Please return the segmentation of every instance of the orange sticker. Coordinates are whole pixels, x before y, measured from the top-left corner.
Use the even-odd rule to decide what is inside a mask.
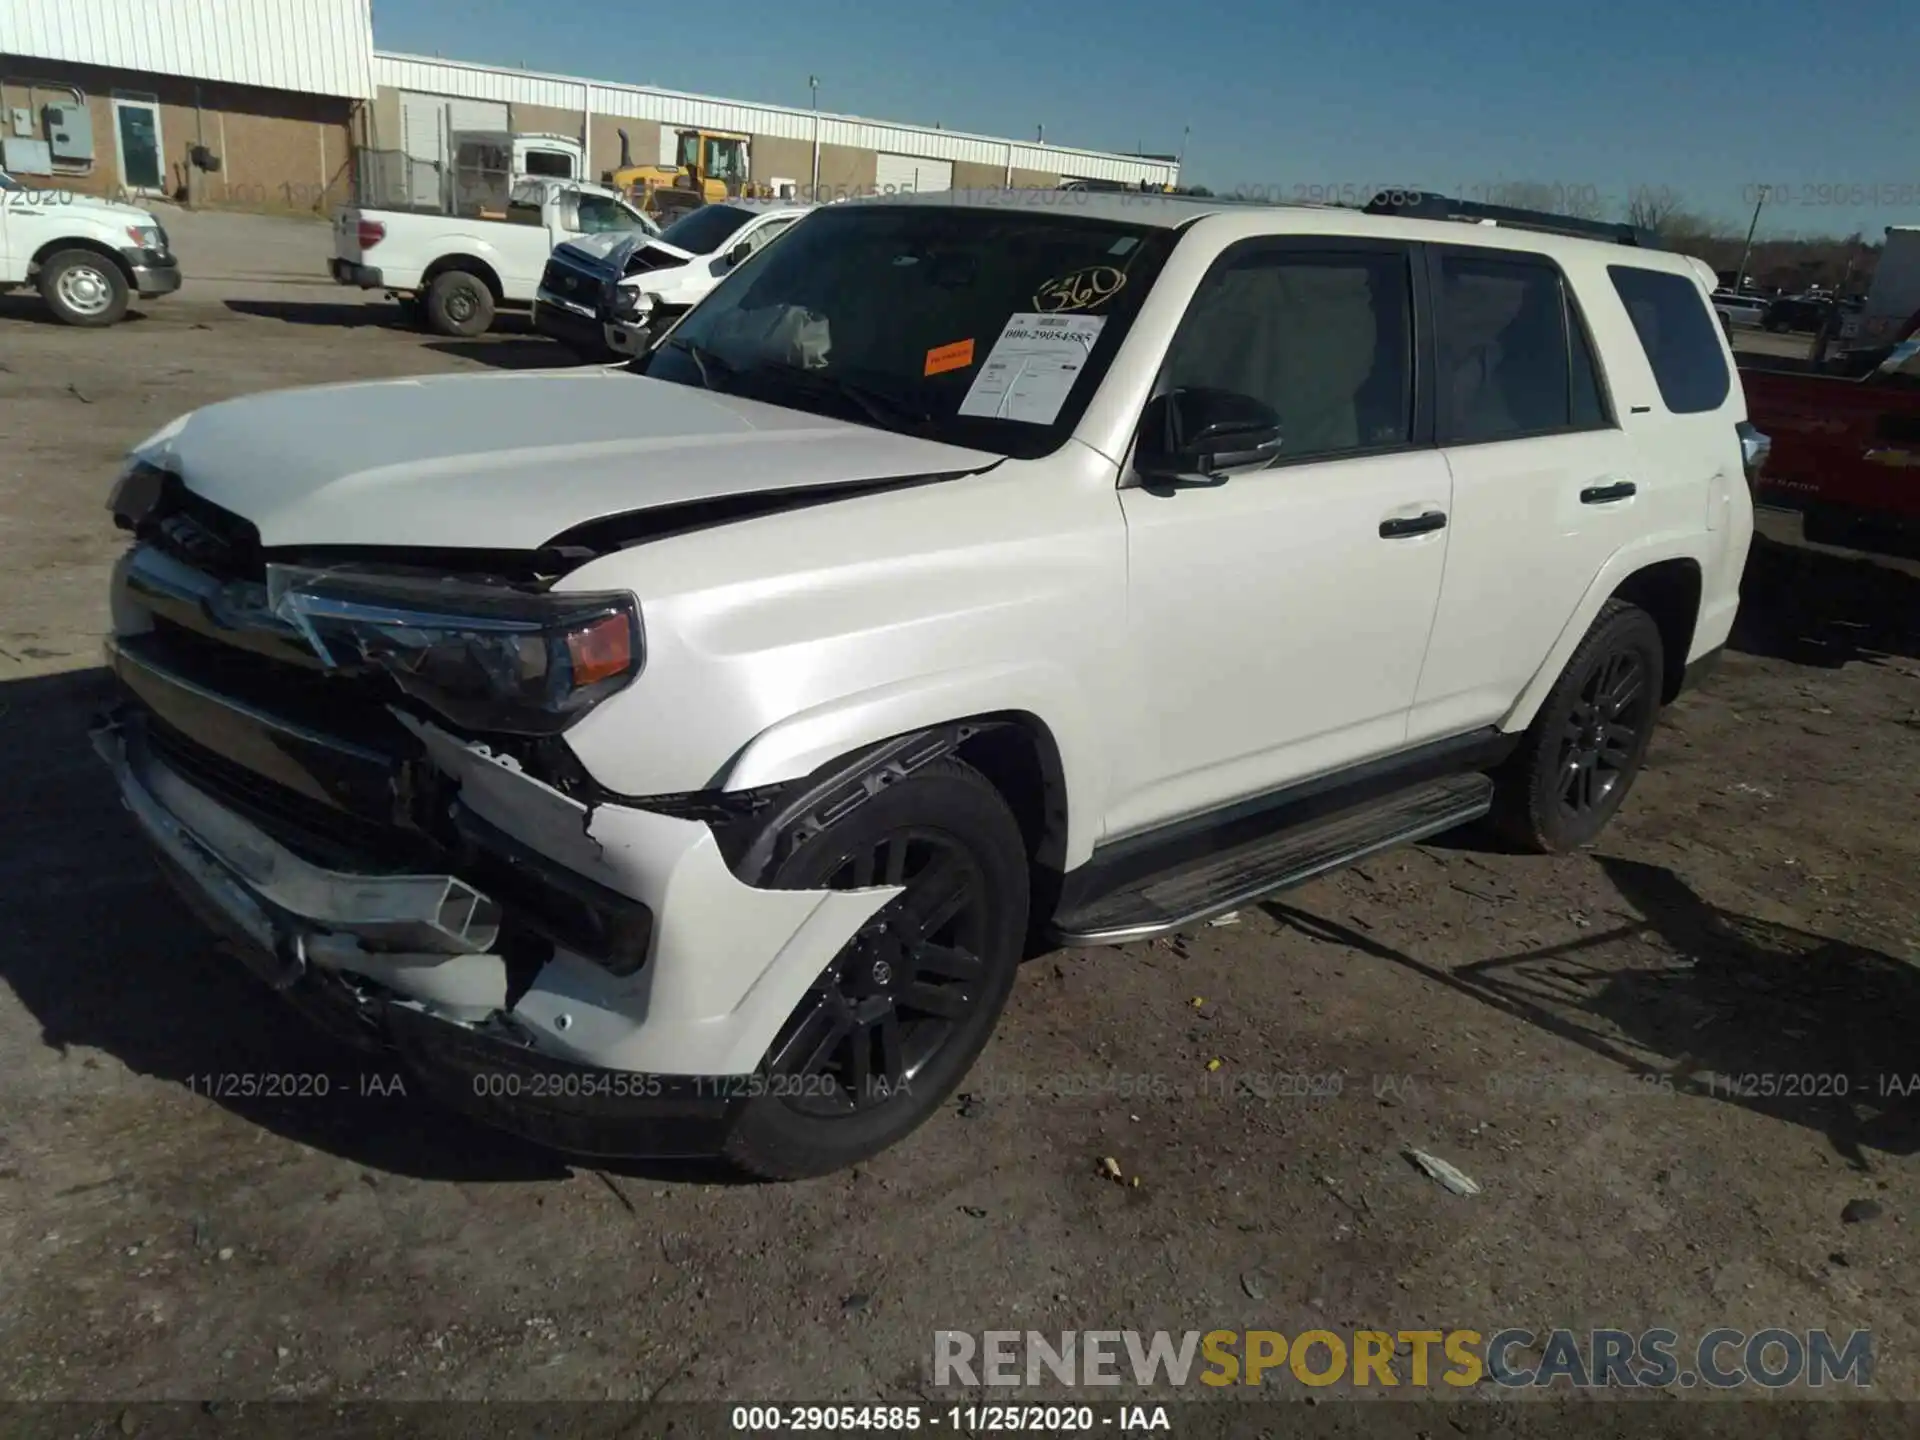
[[[926,353],[924,375],[930,376],[971,366],[974,360],[974,339],[969,339],[931,349]]]

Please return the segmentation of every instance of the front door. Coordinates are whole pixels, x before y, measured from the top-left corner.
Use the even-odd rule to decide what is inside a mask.
[[[1127,643],[1134,652],[1137,720],[1121,749],[1110,835],[1139,831],[1391,751],[1403,743],[1447,556],[1450,478],[1415,393],[1413,252],[1400,243],[1268,240],[1227,249],[1200,286],[1172,346],[1156,393],[1203,387],[1253,398],[1279,415],[1280,458],[1202,488],[1122,488],[1129,552]]]
[[[159,110],[157,104],[146,100],[116,96],[113,100],[121,185],[131,194],[162,194],[165,190],[165,172]]]

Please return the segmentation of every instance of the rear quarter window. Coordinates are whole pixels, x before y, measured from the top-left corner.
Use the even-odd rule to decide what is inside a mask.
[[[1624,305],[1652,369],[1665,406],[1676,415],[1717,411],[1730,394],[1731,383],[1717,320],[1694,283],[1685,276],[1633,266],[1608,266],[1610,279]]]

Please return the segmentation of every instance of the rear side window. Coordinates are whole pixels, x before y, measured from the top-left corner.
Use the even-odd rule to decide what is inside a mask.
[[[1730,392],[1731,381],[1722,348],[1717,319],[1703,301],[1697,286],[1685,276],[1630,266],[1609,266],[1610,279],[1626,308],[1649,361],[1666,407],[1676,415],[1718,410]]]
[[[1551,265],[1512,257],[1454,252],[1440,255],[1437,289],[1439,397],[1444,443],[1471,445],[1607,425],[1593,358],[1577,320],[1570,314],[1559,271]]]

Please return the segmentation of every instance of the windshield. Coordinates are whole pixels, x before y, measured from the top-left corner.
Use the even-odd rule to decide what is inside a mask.
[[[1175,237],[1164,228],[1094,220],[1047,210],[921,205],[854,204],[818,210],[734,272],[632,368],[651,377],[720,390],[1006,455],[1034,457],[1058,448],[1078,420]]]
[[[707,205],[692,211],[666,228],[659,237],[669,244],[695,255],[705,255],[719,249],[729,237],[753,218],[752,212],[724,205]]]

